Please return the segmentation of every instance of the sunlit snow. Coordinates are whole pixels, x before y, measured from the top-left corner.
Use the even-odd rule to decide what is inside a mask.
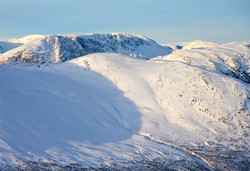
[[[249,42],[236,42],[221,45],[207,42],[196,41],[185,45],[183,49],[177,49],[170,54],[150,56],[151,60],[139,59],[129,55],[130,50],[114,53],[93,53],[60,63],[27,63],[15,62],[0,66],[1,90],[0,98],[1,122],[0,143],[1,163],[22,166],[25,161],[51,162],[61,165],[77,163],[85,167],[111,166],[112,162],[118,166],[125,166],[124,162],[147,160],[147,161],[160,160],[197,162],[206,169],[214,169],[219,168],[223,165],[207,155],[211,152],[218,155],[216,149],[220,147],[225,153],[234,151],[242,152],[242,157],[249,158],[250,138],[249,134],[250,122],[250,72],[249,68],[250,62]],[[37,49],[37,41],[43,41],[39,38],[5,53],[19,52],[21,47],[33,52],[45,52],[48,48]],[[141,53],[150,53],[142,49]],[[54,57],[44,56],[50,59]]]

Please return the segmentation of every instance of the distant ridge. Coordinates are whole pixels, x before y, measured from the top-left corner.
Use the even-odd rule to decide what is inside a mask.
[[[18,39],[10,39],[1,42],[15,43],[19,43],[19,46],[9,50],[6,52],[0,55],[0,63],[2,64],[9,63],[17,61],[26,62],[31,62],[40,63],[51,62],[55,63],[69,60],[85,55],[93,53],[103,53],[107,52],[118,53],[131,56],[137,58],[145,59],[149,59],[158,56],[163,56],[168,54],[172,52],[172,48],[163,46],[150,39],[140,35],[129,34],[125,33],[111,33],[107,34],[96,34],[74,35],[34,35],[26,36],[22,38]]]

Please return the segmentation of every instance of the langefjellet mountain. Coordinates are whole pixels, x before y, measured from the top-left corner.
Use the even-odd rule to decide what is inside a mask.
[[[168,44],[164,45],[142,36],[122,33],[113,33],[109,34],[60,35],[32,35],[17,39],[0,40],[0,76],[1,80],[0,89],[0,125],[0,169],[5,170],[29,169],[52,170],[78,170],[82,169],[133,170],[249,170],[250,166],[250,48],[250,41],[221,44],[201,41]]]

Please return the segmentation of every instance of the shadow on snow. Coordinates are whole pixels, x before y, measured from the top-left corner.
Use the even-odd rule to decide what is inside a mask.
[[[3,149],[3,151],[9,151],[13,150],[19,152],[25,156],[39,156],[43,157],[50,156],[60,156],[61,152],[70,154],[81,151],[84,152],[84,148],[86,144],[92,145],[92,147],[96,145],[102,145],[109,142],[114,143],[130,139],[133,134],[138,132],[141,126],[140,115],[136,105],[126,97],[124,96],[123,92],[118,89],[116,85],[106,78],[95,72],[87,70],[74,64],[64,63],[65,64],[53,64],[50,71],[27,69],[22,69],[14,67],[4,66],[0,67],[1,83],[1,139],[8,144],[11,149]],[[66,66],[59,69],[61,65]]]

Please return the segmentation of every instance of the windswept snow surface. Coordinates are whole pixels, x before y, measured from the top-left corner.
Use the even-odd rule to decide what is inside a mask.
[[[192,170],[235,169],[245,169],[249,167],[250,155],[250,86],[246,80],[225,74],[217,67],[213,67],[214,61],[220,64],[234,66],[229,62],[231,58],[239,61],[238,65],[249,75],[249,50],[245,42],[220,45],[220,49],[184,49],[178,50],[167,56],[159,57],[149,60],[143,60],[119,54],[109,53],[95,53],[61,63],[36,64],[32,63],[14,63],[0,66],[1,89],[0,102],[1,118],[0,147],[2,168],[7,167],[6,164],[23,168],[27,168],[25,161],[33,161],[53,163],[60,165],[77,163],[85,167],[98,167],[105,166],[114,167],[129,166],[131,162],[141,169],[150,169],[146,162],[142,167],[139,162],[146,161],[153,163],[167,163],[162,169],[188,169]]]
[[[44,36],[40,35],[32,36],[27,36],[23,38],[19,39],[12,39],[9,41],[16,43],[24,43],[23,45],[12,49],[6,52],[7,51],[2,50],[2,54],[0,54],[0,64],[3,64],[17,61],[26,62],[37,62],[41,63],[50,62],[55,62],[55,63],[69,60],[85,55],[93,53],[113,52],[122,54],[127,55],[138,58],[149,59],[157,56],[161,56],[166,55],[172,52],[172,48],[163,46],[148,38],[138,35],[129,34],[123,33],[110,33],[108,34],[96,34],[74,35],[61,35],[63,36],[51,35]],[[1,47],[1,41],[0,44]]]

